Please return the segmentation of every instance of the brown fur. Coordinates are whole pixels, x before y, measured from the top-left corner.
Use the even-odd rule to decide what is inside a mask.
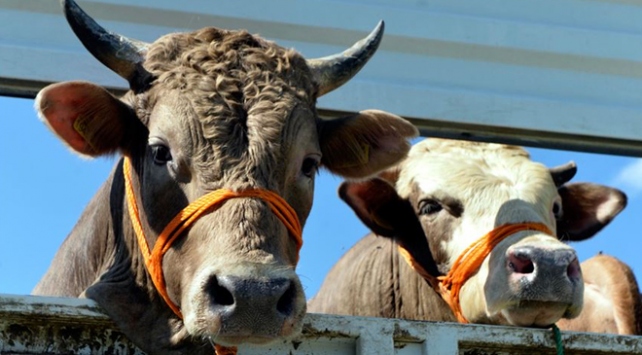
[[[333,266],[316,295],[308,301],[308,311],[312,313],[325,313],[360,316],[369,316],[418,320],[445,321],[456,322],[456,318],[442,299],[432,289],[421,276],[409,267],[397,251],[397,245],[390,239],[369,234],[358,242]]]
[[[584,308],[579,317],[569,320],[560,320],[559,329],[586,332],[609,333],[627,335],[642,335],[642,300],[640,296],[638,285],[631,269],[625,264],[614,257],[608,255],[600,254],[585,261],[581,264],[585,282]]]
[[[194,152],[193,158],[200,171],[210,172],[202,177],[205,181],[219,179],[224,171],[239,178],[252,173],[235,167],[238,159],[249,158],[255,161],[261,161],[263,166],[272,166],[281,158],[278,149],[273,150],[274,154],[264,154],[266,147],[251,147],[252,143],[261,144],[285,140],[287,117],[295,104],[300,101],[303,106],[312,108],[316,100],[316,89],[304,59],[296,51],[284,49],[272,43],[253,36],[244,31],[230,31],[213,28],[207,28],[193,32],[168,35],[159,39],[150,47],[144,66],[156,79],[154,85],[161,86],[170,91],[177,90],[190,98],[192,108],[200,122],[204,141],[203,148]],[[154,91],[137,98],[138,102],[153,106]],[[249,153],[262,154],[259,156],[244,156]],[[142,113],[148,112],[148,107],[142,106]],[[256,139],[248,139],[251,134],[257,135]]]
[[[79,153],[93,156],[118,151],[132,159],[132,179],[147,243],[153,246],[159,233],[180,210],[209,191],[221,188],[236,190],[251,188],[269,189],[281,195],[295,210],[303,225],[312,205],[315,167],[326,153],[340,158],[322,162],[329,169],[353,177],[367,177],[394,164],[406,154],[409,147],[406,139],[417,134],[416,128],[397,116],[379,111],[365,111],[333,121],[320,121],[315,105],[318,88],[305,61],[298,53],[244,32],[206,28],[195,32],[167,35],[149,46],[143,66],[152,79],[147,89],[128,92],[122,100],[117,100],[104,89],[91,83],[67,82],[45,88],[39,94],[35,104],[42,117],[66,143]],[[306,308],[302,288],[294,271],[297,249],[287,230],[262,201],[250,198],[230,200],[201,218],[175,242],[164,258],[163,267],[169,296],[181,309],[186,318],[179,320],[158,295],[145,268],[124,200],[122,166],[120,160],[111,176],[89,205],[55,257],[50,268],[33,292],[39,294],[92,298],[99,303],[127,336],[146,351],[153,353],[211,353],[211,341],[231,346],[250,337],[233,335],[254,333],[276,339],[297,335]],[[214,277],[230,277],[243,280],[288,279],[292,286],[292,309],[283,320],[250,310],[235,321],[231,318],[223,324],[220,317],[212,315],[210,307],[218,288],[211,286]],[[86,120],[80,144],[70,144],[70,139],[78,139],[72,128],[79,116]],[[370,158],[364,160],[349,154],[365,144],[370,145]],[[154,154],[160,145],[171,155],[168,161],[157,163]],[[325,144],[335,136],[347,138],[353,135],[358,139],[346,139],[344,144]],[[60,103],[56,110],[48,110],[52,102]],[[312,169],[304,172],[311,159]],[[339,156],[334,150],[348,153]]]

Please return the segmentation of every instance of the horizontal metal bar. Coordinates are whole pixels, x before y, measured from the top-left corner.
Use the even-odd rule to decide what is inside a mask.
[[[521,145],[642,157],[642,51],[636,43],[642,43],[642,6],[623,2],[580,3],[573,0],[524,0],[518,7],[506,0],[489,0],[488,6],[476,6],[462,0],[434,0],[429,6],[410,1],[379,0],[371,3],[313,0],[295,4],[289,0],[273,0],[270,5],[250,0],[220,0],[214,6],[208,1],[195,0],[185,4],[171,1],[92,0],[79,3],[104,26],[131,37],[151,41],[163,34],[211,25],[227,28],[246,28],[288,47],[294,47],[309,57],[326,55],[342,49],[367,33],[380,18],[386,19],[386,35],[378,53],[357,77],[339,90],[319,99],[322,114],[330,116],[372,108],[382,109],[410,119],[424,135],[510,143]],[[56,1],[25,2],[21,0],[8,0],[0,3],[0,95],[32,97],[47,83],[68,80],[87,80],[117,90],[123,90],[126,83],[90,56],[69,29]],[[554,7],[556,11],[542,11],[542,1]],[[606,10],[612,16],[601,16]],[[317,16],[331,12],[333,16]]]
[[[302,335],[296,339],[265,346],[240,346],[242,354],[386,354],[398,353],[411,354],[454,355],[461,351],[476,350],[475,354],[530,354],[554,351],[553,333],[549,330],[496,326],[470,325],[447,323],[409,321],[397,319],[354,317],[314,314],[308,314],[305,319]],[[44,352],[52,354],[101,352],[116,348],[123,353],[138,353],[137,348],[118,332],[114,324],[92,300],[8,295],[0,295],[0,353],[38,354]],[[564,332],[561,337],[567,354],[642,354],[642,337]]]
[[[460,122],[437,119],[410,117],[404,116],[419,128],[422,136],[429,137],[437,137],[512,144],[532,147],[579,151],[617,155],[642,157],[642,140],[629,140],[605,137],[547,131],[534,129],[518,128],[505,126],[501,127],[470,122]],[[34,98],[38,91],[50,83],[44,82],[0,78],[0,95],[28,98]],[[318,112],[325,117],[336,117],[352,113],[321,106]],[[116,95],[122,95],[125,91],[124,87],[108,88]],[[639,122],[642,126],[642,116]]]

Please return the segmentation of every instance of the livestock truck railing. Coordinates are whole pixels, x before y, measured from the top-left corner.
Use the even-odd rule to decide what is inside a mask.
[[[410,321],[395,319],[387,319],[307,314],[302,335],[297,339],[267,346],[241,346],[238,354],[290,354],[294,355],[307,354],[321,355],[332,354],[408,354],[452,355],[459,354],[479,355],[522,354],[556,354],[553,332],[549,330],[510,327]],[[0,354],[94,354],[98,353],[119,354],[142,354],[140,350],[115,328],[114,324],[93,301],[85,299],[0,295]],[[566,354],[642,354],[642,336],[627,336],[566,332],[562,332],[562,340]]]

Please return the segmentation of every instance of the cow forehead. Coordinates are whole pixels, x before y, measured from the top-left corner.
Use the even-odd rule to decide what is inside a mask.
[[[281,121],[285,121],[293,107],[298,104],[309,108],[313,111],[317,89],[310,70],[302,56],[292,50],[287,50],[273,43],[251,35],[244,31],[228,31],[215,28],[205,28],[194,32],[170,34],[160,38],[149,47],[143,65],[153,78],[150,89],[141,94],[137,95],[136,106],[145,115],[163,95],[180,95],[190,104],[195,114],[202,122],[205,135],[215,135],[219,130],[215,128],[208,134],[208,126],[220,124],[224,121],[244,121],[253,115],[270,113]]]
[[[457,198],[466,205],[473,200],[501,201],[511,199],[522,199],[536,202],[543,191],[550,191],[545,198],[550,200],[556,192],[548,170],[541,164],[531,161],[528,153],[520,147],[499,144],[437,139],[430,138],[412,147],[407,158],[402,164],[397,184],[397,189],[401,197],[407,198],[414,192],[430,194],[437,192]]]
[[[143,121],[150,126],[156,118],[152,114],[170,119],[162,119],[169,130],[183,130],[174,134],[180,135],[183,142],[179,143],[199,166],[198,170],[206,173],[203,180],[214,181],[221,179],[221,173],[230,171],[229,167],[241,161],[258,162],[265,166],[279,166],[278,161],[283,162],[283,151],[298,144],[297,137],[304,134],[309,142],[316,142],[315,137],[306,137],[316,133],[315,125],[316,111],[314,107],[317,87],[304,58],[292,50],[288,50],[243,31],[230,31],[213,28],[206,28],[194,32],[173,34],[162,37],[149,47],[144,64],[145,69],[154,77],[151,89],[137,96],[135,105]],[[156,106],[166,106],[159,110]]]
[[[397,182],[397,189],[400,195],[414,203],[426,198],[440,199],[446,196],[456,199],[463,205],[464,211],[460,218],[451,218],[447,228],[440,228],[441,232],[428,233],[435,241],[448,260],[441,260],[449,264],[469,245],[500,224],[529,221],[545,223],[554,226],[550,213],[551,202],[559,195],[546,167],[530,160],[528,153],[520,147],[460,141],[437,140],[429,139],[413,147],[407,159],[403,162]],[[505,242],[512,243],[510,238]]]
[[[435,140],[429,139],[413,147],[402,167],[397,182],[398,194],[416,204],[427,198],[441,200],[446,197],[458,201],[463,207],[464,212],[451,229],[459,240],[464,234],[466,239],[472,238],[471,242],[500,224],[527,221],[539,221],[551,223],[549,210],[553,201],[558,195],[548,169],[541,164],[531,161],[526,151],[521,148],[512,146],[461,141]]]
[[[151,110],[150,118],[148,122],[149,134],[148,145],[160,142],[169,145],[173,157],[188,163],[198,180],[205,186],[218,182],[242,180],[252,184],[257,183],[262,187],[276,188],[271,184],[277,184],[300,163],[303,155],[310,154],[320,154],[314,110],[296,102],[296,99],[288,95],[282,96],[278,102],[260,101],[247,112],[233,113],[224,111],[230,106],[225,106],[216,111],[217,107],[208,115],[201,115],[205,110],[197,110],[190,99],[181,93],[175,91],[164,95],[160,94]],[[223,105],[212,101],[209,106]]]
[[[304,58],[295,51],[283,48],[272,42],[267,41],[243,31],[229,31],[210,27],[192,32],[171,34],[162,37],[150,46],[145,57],[144,67],[155,79],[155,84],[161,82],[166,86],[187,92],[202,91],[209,93],[218,92],[226,99],[233,99],[236,95],[245,94],[246,100],[250,100],[266,87],[274,91],[274,95],[280,95],[285,90],[289,90],[302,99],[314,102],[316,85]]]

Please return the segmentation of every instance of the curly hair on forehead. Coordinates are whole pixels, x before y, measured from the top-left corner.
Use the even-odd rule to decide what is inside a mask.
[[[285,49],[274,43],[252,35],[245,31],[230,31],[209,27],[194,32],[170,34],[162,37],[151,45],[146,56],[144,66],[156,79],[156,83],[162,83],[170,88],[183,90],[187,92],[200,91],[211,93],[215,91],[225,96],[243,93],[246,100],[254,98],[265,88],[274,87],[275,91],[293,90],[296,96],[304,100],[314,100],[316,87],[304,58],[292,49]]]
[[[162,37],[149,47],[144,64],[145,68],[155,79],[152,85],[179,91],[188,98],[200,120],[205,138],[208,142],[206,149],[224,150],[225,156],[239,158],[250,143],[247,136],[248,117],[260,117],[262,129],[258,133],[257,142],[271,142],[272,146],[277,145],[287,120],[296,100],[312,107],[316,100],[317,86],[304,58],[294,50],[281,47],[274,43],[252,35],[245,31],[232,31],[209,27],[194,32],[170,34]],[[208,165],[212,164],[211,152],[204,151],[195,158]],[[208,171],[220,170],[209,165]]]

